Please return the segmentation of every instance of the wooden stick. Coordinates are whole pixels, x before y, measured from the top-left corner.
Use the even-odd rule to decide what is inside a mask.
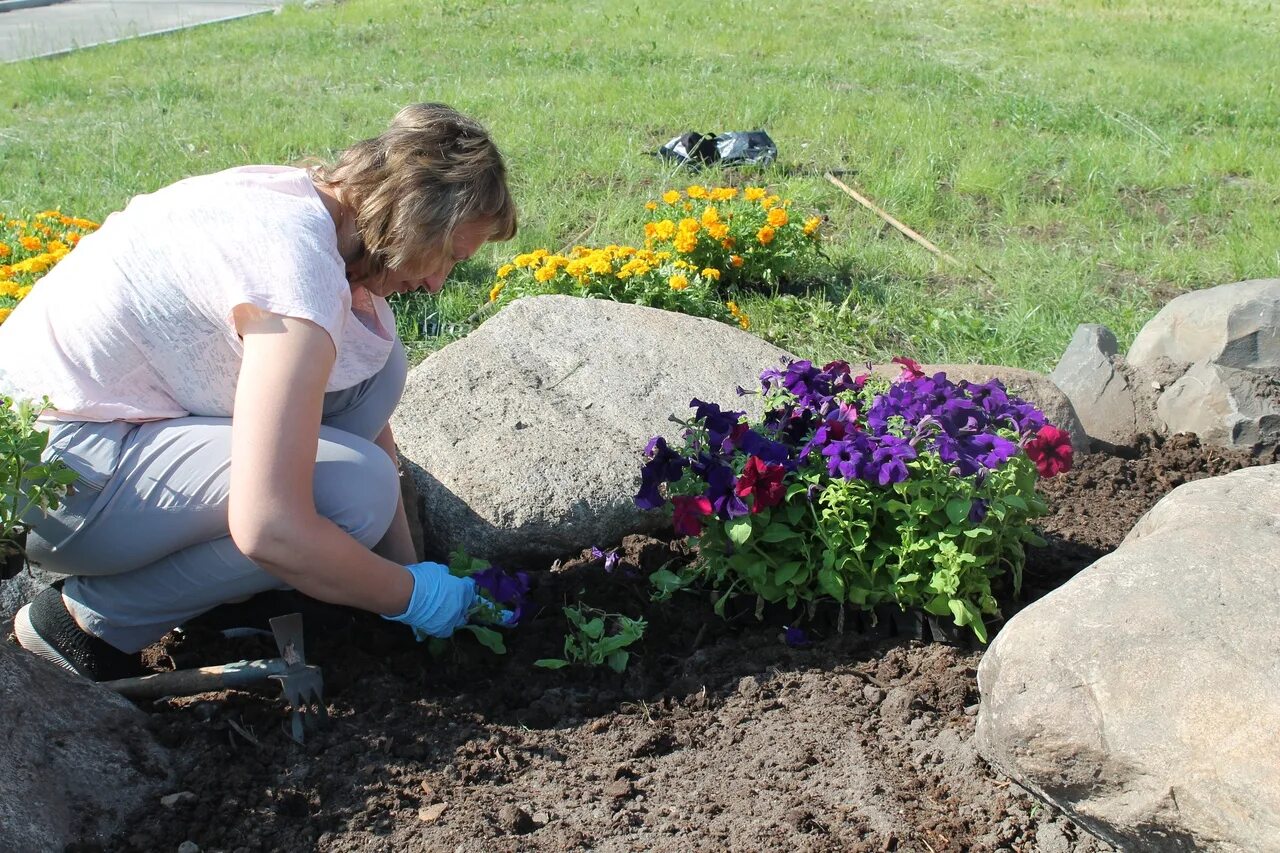
[[[828,180],[862,205],[875,213],[906,236],[944,260],[957,266],[964,266],[958,260],[941,250],[934,244],[912,229],[899,221],[886,211],[841,181],[830,172],[826,172],[825,176]]]

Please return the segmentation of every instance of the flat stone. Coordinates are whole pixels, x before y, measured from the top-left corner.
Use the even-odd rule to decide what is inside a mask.
[[[1049,379],[1069,398],[1072,407],[1089,439],[1112,445],[1129,444],[1139,430],[1133,392],[1125,375],[1117,366],[1117,342],[1113,333],[1104,326],[1096,324],[1080,324]]]

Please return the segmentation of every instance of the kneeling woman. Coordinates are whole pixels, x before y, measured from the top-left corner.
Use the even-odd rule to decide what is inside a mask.
[[[271,589],[290,588],[320,600],[362,608],[443,637],[466,620],[475,588],[435,563],[416,563],[397,480],[395,445],[388,421],[403,389],[407,366],[386,297],[413,290],[439,291],[451,269],[487,241],[511,239],[517,224],[502,157],[483,127],[442,104],[418,104],[401,110],[384,133],[348,148],[334,164],[310,169],[254,165],[187,179],[131,201],[54,268],[0,327],[0,391],[14,397],[51,398],[49,457],[59,457],[81,475],[63,507],[48,516],[33,516],[28,552],[45,569],[71,576],[40,594],[17,614],[14,629],[23,647],[96,681],[136,673],[138,651],[171,629],[217,605]]]

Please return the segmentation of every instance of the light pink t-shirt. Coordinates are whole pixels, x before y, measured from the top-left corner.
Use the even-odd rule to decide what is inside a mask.
[[[274,313],[313,321],[330,334],[338,355],[325,390],[344,390],[370,377],[383,367],[394,343],[395,323],[386,301],[348,283],[336,243],[335,225],[305,170],[290,167],[250,166],[187,179],[150,194],[135,197],[123,211],[113,214],[43,278],[0,328],[0,392],[33,400],[48,395],[55,408],[46,415],[59,420],[144,421],[189,415],[230,417],[244,351],[232,318],[235,306],[249,304]]]

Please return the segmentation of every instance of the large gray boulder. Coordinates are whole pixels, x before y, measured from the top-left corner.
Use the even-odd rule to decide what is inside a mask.
[[[980,750],[996,766],[1106,840],[1125,849],[1244,851],[1280,850],[1280,606],[1280,465],[1245,470],[1180,486],[1142,518],[1118,550],[1096,562],[1063,587],[1018,613],[1001,631],[984,656],[978,673],[981,701],[977,731]]]
[[[942,372],[953,381],[965,380],[976,383],[984,383],[994,379],[999,379],[1009,393],[1035,405],[1043,411],[1048,422],[1068,432],[1075,450],[1085,452],[1089,447],[1087,435],[1067,395],[1046,375],[1025,369],[993,365],[921,364],[921,369],[927,376]],[[873,374],[892,380],[898,379],[903,367],[894,363],[873,366]]]
[[[1183,365],[1205,362],[1246,370],[1280,371],[1280,279],[1258,279],[1239,282],[1182,294],[1169,302],[1137,335],[1126,356],[1127,363],[1139,367],[1154,366],[1162,357]]]
[[[18,610],[34,598],[37,594],[62,576],[46,572],[37,567],[29,566],[13,578],[0,581],[0,637],[7,633]]]
[[[1068,398],[1090,440],[1109,445],[1129,444],[1142,429],[1135,404],[1135,394],[1118,356],[1118,344],[1114,334],[1105,326],[1097,324],[1080,324],[1050,377]],[[1144,426],[1150,427],[1150,417]]]
[[[1207,444],[1230,447],[1249,447],[1256,444],[1273,445],[1280,443],[1280,380],[1257,371],[1230,367],[1210,362],[1195,363],[1159,396],[1156,405],[1156,413],[1172,432],[1194,432]]]
[[[758,396],[737,397],[735,388],[759,389],[758,373],[779,363],[787,353],[748,333],[718,322],[616,302],[559,296],[518,299],[466,337],[433,354],[409,373],[405,394],[391,425],[420,495],[426,552],[437,558],[462,545],[472,554],[496,561],[518,558],[553,558],[594,545],[612,545],[628,532],[657,529],[665,520],[656,513],[643,513],[633,504],[645,445],[654,434],[677,440],[682,428],[669,416],[690,417],[689,401],[695,397],[760,416],[761,404]]]
[[[124,819],[136,809],[155,805],[171,779],[170,755],[157,744],[145,727],[146,716],[116,694],[40,659],[9,643],[0,642],[0,817],[0,849],[18,851],[55,851],[77,841],[103,846],[122,827]]]

